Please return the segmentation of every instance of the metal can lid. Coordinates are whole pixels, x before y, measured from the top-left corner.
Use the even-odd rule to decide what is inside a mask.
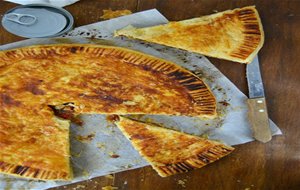
[[[71,14],[67,11],[61,8],[53,6],[41,4],[32,4],[26,5],[16,7],[10,10],[5,13],[2,19],[2,24],[5,29],[10,32],[21,37],[32,38],[53,37],[61,35],[66,32],[67,32],[73,28],[74,20]]]

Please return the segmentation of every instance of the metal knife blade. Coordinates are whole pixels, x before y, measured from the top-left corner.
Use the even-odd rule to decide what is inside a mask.
[[[249,119],[252,129],[254,138],[257,140],[265,143],[271,140],[272,137],[270,128],[269,124],[269,120],[266,103],[265,98],[264,89],[262,80],[260,70],[258,57],[256,56],[253,61],[246,66],[246,72],[249,91],[249,97],[248,102],[249,110],[248,115]]]
[[[249,98],[254,98],[265,97],[263,84],[262,81],[260,70],[258,57],[256,56],[251,63],[246,66],[246,72],[248,84],[249,92]]]

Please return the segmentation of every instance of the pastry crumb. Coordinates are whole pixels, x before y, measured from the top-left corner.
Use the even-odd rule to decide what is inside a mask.
[[[103,143],[98,143],[96,144],[97,148],[101,149],[105,149],[105,144]]]
[[[103,15],[99,18],[106,20],[119,17],[122,16],[129,15],[133,13],[131,11],[126,9],[124,10],[116,10],[114,11],[110,9],[104,9],[103,11]]]
[[[82,153],[82,150],[81,150],[77,153],[73,152],[70,154],[74,157],[80,157]]]
[[[119,155],[114,153],[115,152],[109,152],[109,156],[112,158],[116,158],[121,157]]]
[[[79,135],[76,137],[77,140],[81,142],[85,143],[89,142],[93,140],[95,136],[95,133],[91,133],[91,134],[83,136]]]
[[[83,169],[82,174],[84,177],[89,177],[90,173],[88,171],[84,170]]]
[[[106,118],[107,121],[113,123],[120,120],[119,116],[117,115],[107,115]]]
[[[229,103],[225,100],[224,101],[220,101],[219,103],[224,106],[229,106],[231,104]]]
[[[106,186],[102,187],[102,190],[117,190],[118,188],[119,187],[115,187],[108,185],[110,186]]]
[[[80,184],[76,186],[76,189],[81,188],[85,188],[87,186],[83,185],[80,185]]]
[[[201,134],[200,137],[205,139],[209,139],[209,134],[205,133],[203,134]]]
[[[109,179],[114,179],[114,176],[111,174],[105,175],[105,177]]]
[[[146,118],[145,121],[147,123],[153,123],[153,120],[150,118]]]
[[[183,188],[187,187],[185,185],[185,181],[183,180],[179,180],[178,179],[177,184],[182,186]]]
[[[124,166],[120,166],[123,168],[128,169],[134,167],[132,165],[128,164]]]

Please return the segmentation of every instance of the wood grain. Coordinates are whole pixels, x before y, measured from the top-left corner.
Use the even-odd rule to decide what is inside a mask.
[[[161,178],[149,167],[119,173],[115,174],[114,180],[108,180],[104,176],[80,183],[71,185],[57,189],[86,189],[95,190],[107,185],[115,186],[123,190],[141,189],[146,190],[213,189],[300,189],[300,132],[299,128],[300,120],[299,114],[300,100],[300,45],[300,0],[244,0],[236,1],[214,0],[89,0],[82,0],[76,4],[66,7],[73,15],[77,26],[99,21],[103,9],[128,9],[134,12],[152,8],[156,8],[170,20],[182,20],[229,9],[251,5],[256,5],[261,17],[265,32],[265,45],[259,53],[262,73],[270,118],[282,129],[284,135],[275,137],[268,143],[253,142],[242,145],[235,146],[236,150],[232,154],[217,162],[195,171],[166,178]],[[245,65],[217,59],[209,58],[212,63],[216,66],[240,89],[247,94],[247,86],[245,76]],[[0,31],[0,44],[4,44],[17,41],[22,39],[6,32],[1,26]],[[0,1],[0,16],[7,10],[16,5]]]
[[[248,117],[252,128],[253,136],[254,138],[259,141],[264,143],[268,142],[272,139],[271,132],[269,124],[269,120],[266,103],[265,98],[255,98],[253,99],[248,99],[248,108],[249,106]]]

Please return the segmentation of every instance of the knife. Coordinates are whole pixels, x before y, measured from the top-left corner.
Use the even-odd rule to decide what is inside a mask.
[[[259,65],[259,61],[257,56],[256,56],[251,63],[247,64],[246,69],[246,73],[249,91],[249,95],[248,104],[249,107],[248,116],[252,130],[253,134],[253,137],[257,140],[262,142],[265,143],[271,140],[272,137],[270,128],[269,124],[269,120],[266,103],[263,84],[262,81]]]

